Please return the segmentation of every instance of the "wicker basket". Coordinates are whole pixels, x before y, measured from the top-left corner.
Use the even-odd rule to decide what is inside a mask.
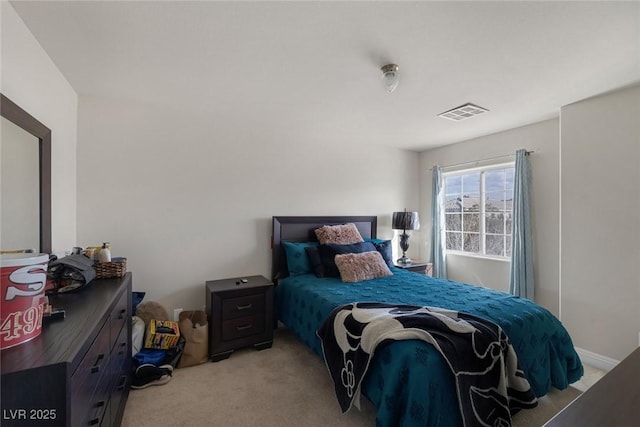
[[[97,262],[94,264],[94,268],[96,271],[96,278],[98,279],[118,277],[123,277],[126,272],[126,258],[118,258],[108,262]]]

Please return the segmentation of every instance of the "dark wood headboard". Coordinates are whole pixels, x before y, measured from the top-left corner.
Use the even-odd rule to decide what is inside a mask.
[[[304,242],[307,241],[317,241],[314,230],[324,225],[335,225],[349,223],[354,223],[363,238],[377,238],[377,216],[274,216],[272,222],[273,226],[272,231],[272,278],[274,282],[278,279],[288,276],[288,272],[284,250],[281,244],[282,241]]]

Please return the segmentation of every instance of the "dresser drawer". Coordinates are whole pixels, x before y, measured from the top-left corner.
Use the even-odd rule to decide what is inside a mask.
[[[128,307],[129,309],[128,292],[123,292],[115,306],[111,314],[110,319],[110,332],[113,343],[117,342],[114,340],[119,336],[122,328],[125,324],[128,318],[130,317]]]
[[[71,401],[73,402],[72,421],[72,425],[86,425],[88,414],[90,410],[95,409],[94,395],[96,394],[97,387],[101,380],[109,375],[104,373],[108,370],[109,364],[110,342],[110,329],[107,323],[102,328],[98,335],[78,366],[71,379]]]
[[[90,402],[89,409],[84,418],[80,419],[77,425],[80,426],[101,426],[104,417],[106,417],[104,425],[111,425],[110,412],[107,411],[110,395],[109,390],[109,384],[105,381],[100,383]]]
[[[110,409],[110,414],[112,421],[120,418],[124,410],[121,406],[123,401],[127,401],[126,400],[128,393],[128,389],[130,385],[130,375],[126,374],[121,374],[118,378],[115,384],[115,388],[111,390]]]
[[[226,320],[250,316],[264,311],[264,293],[256,294],[233,298],[225,298],[222,302],[222,319]]]
[[[128,345],[128,328],[123,327],[121,332],[111,354],[109,373],[110,377],[110,381],[109,396],[110,394],[109,404],[104,418],[111,417],[112,422],[118,418],[118,411],[122,409],[121,404],[122,400],[126,398],[127,389],[130,383],[131,361],[131,350]]]
[[[110,371],[112,375],[117,375],[123,371],[125,363],[129,367],[132,356],[131,355],[131,350],[128,345],[129,341],[128,332],[128,328],[122,328],[120,333],[111,352],[110,359]]]
[[[263,333],[265,329],[264,315],[257,315],[224,321],[222,327],[222,337],[223,341],[231,341],[240,338]]]

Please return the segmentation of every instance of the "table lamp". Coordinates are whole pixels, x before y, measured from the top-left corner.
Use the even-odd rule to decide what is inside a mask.
[[[395,230],[402,230],[402,234],[400,236],[400,246],[402,250],[402,257],[397,260],[398,264],[404,265],[411,264],[411,260],[405,255],[409,247],[409,234],[407,234],[407,230],[419,230],[420,226],[418,212],[407,212],[406,210],[403,212],[393,212],[392,219],[392,228]]]

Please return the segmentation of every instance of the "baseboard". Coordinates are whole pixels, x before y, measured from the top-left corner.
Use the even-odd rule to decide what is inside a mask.
[[[608,372],[614,368],[619,362],[619,361],[581,348],[575,347],[575,349],[583,363],[591,366],[598,369]]]
[[[589,387],[579,381],[576,382],[569,385],[569,386],[578,390],[583,393],[587,391]]]

